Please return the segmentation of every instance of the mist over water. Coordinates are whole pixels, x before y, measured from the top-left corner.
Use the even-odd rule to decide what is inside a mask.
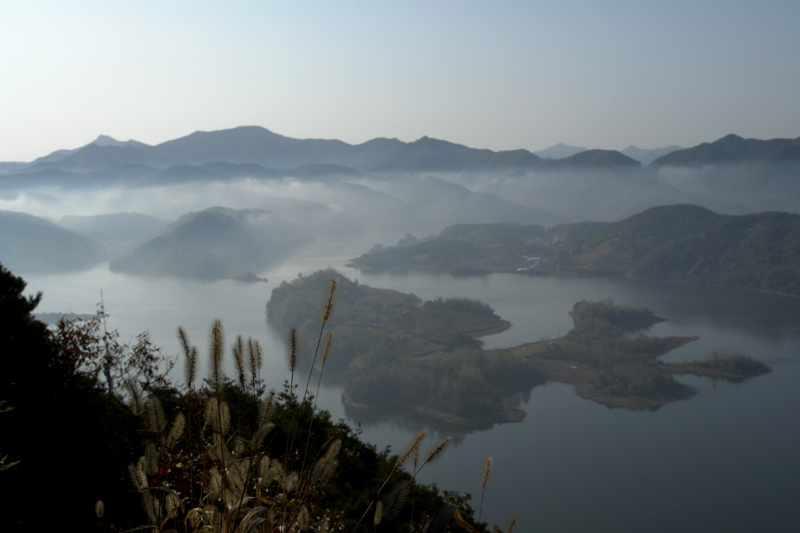
[[[420,479],[447,488],[480,494],[480,471],[487,454],[496,459],[484,506],[484,519],[504,525],[514,515],[524,531],[728,531],[787,530],[800,524],[793,505],[800,497],[796,476],[800,471],[800,459],[795,452],[800,436],[800,390],[800,300],[753,292],[675,284],[666,285],[623,280],[534,277],[501,274],[459,279],[445,274],[363,274],[343,266],[375,242],[392,242],[398,235],[370,234],[354,240],[318,242],[295,251],[289,259],[260,273],[270,282],[250,284],[230,280],[196,281],[109,273],[105,263],[81,273],[25,276],[29,292],[44,291],[40,312],[92,313],[102,290],[110,324],[126,341],[146,329],[168,355],[180,352],[174,329],[182,324],[204,356],[208,328],[215,317],[223,320],[229,344],[239,334],[256,338],[264,345],[266,385],[279,388],[288,376],[284,360],[284,333],[266,324],[265,305],[274,286],[331,265],[363,284],[414,293],[423,298],[462,296],[484,300],[513,325],[508,331],[484,339],[486,347],[503,347],[565,334],[573,325],[567,313],[577,300],[612,298],[618,303],[646,306],[669,321],[657,324],[650,332],[656,335],[699,335],[701,339],[666,355],[665,360],[705,358],[714,350],[735,350],[768,362],[775,371],[737,386],[689,376],[678,378],[701,390],[696,397],[648,413],[609,408],[577,397],[568,385],[548,383],[514,399],[528,415],[523,423],[498,425],[489,430],[454,435],[455,444],[440,461],[426,468]],[[360,423],[364,440],[399,451],[419,429],[431,429],[430,443],[451,432],[399,414],[376,415],[343,408],[340,387],[324,383],[319,395],[319,405],[354,426]]]

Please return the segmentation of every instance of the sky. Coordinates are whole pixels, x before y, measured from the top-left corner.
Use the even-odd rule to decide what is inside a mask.
[[[28,161],[58,149],[82,147],[101,134],[155,144],[201,131],[256,124],[288,137],[338,139],[355,144],[380,136],[411,142],[425,135],[477,148],[541,150],[559,142],[589,148],[692,146],[732,133],[751,138],[800,137],[800,3],[796,1],[681,0],[437,1],[327,1],[77,0],[4,0],[0,5],[0,161]]]

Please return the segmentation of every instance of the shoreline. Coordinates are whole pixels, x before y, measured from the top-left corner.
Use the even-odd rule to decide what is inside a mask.
[[[480,277],[492,274],[514,274],[528,277],[547,276],[552,276],[560,278],[614,278],[653,283],[662,283],[701,286],[741,290],[751,292],[767,294],[795,299],[800,299],[800,294],[795,294],[771,290],[696,281],[682,280],[656,280],[628,275],[623,273],[605,272],[590,273],[541,271],[525,270],[521,271],[516,267],[512,266],[504,267],[479,267],[480,273],[452,274],[453,269],[473,269],[473,267],[460,265],[448,268],[433,266],[400,267],[380,269],[361,266],[351,261],[346,266],[368,274],[380,273],[401,274],[415,271],[440,274],[448,274],[454,277]]]

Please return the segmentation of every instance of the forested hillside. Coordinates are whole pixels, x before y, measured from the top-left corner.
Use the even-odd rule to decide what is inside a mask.
[[[526,274],[625,275],[649,280],[695,282],[800,295],[800,215],[774,212],[745,215],[718,215],[705,208],[691,205],[672,205],[652,208],[618,222],[587,222],[558,225],[548,229],[515,225],[480,225],[448,227],[435,237],[419,241],[408,238],[394,247],[378,246],[352,261],[352,265],[365,270],[435,270],[467,275],[494,272],[517,272]]]
[[[64,322],[50,329],[31,315],[41,296],[24,297],[25,282],[0,266],[0,352],[5,368],[0,374],[0,492],[3,496],[3,531],[125,531],[140,529],[194,531],[201,525],[212,531],[225,531],[222,521],[239,531],[268,521],[271,530],[334,530],[355,530],[358,523],[393,533],[423,526],[437,514],[444,513],[443,529],[452,520],[486,532],[485,524],[475,523],[467,495],[417,483],[398,457],[359,440],[358,433],[315,407],[313,396],[286,387],[282,393],[266,392],[259,378],[261,354],[253,338],[233,351],[234,361],[247,356],[247,370],[230,380],[222,371],[226,348],[222,323],[215,322],[209,335],[208,380],[200,383],[198,351],[183,333],[185,381],[173,384],[164,373],[170,360],[142,334],[132,346],[121,344],[116,332],[104,332],[102,314],[89,321]],[[406,453],[422,455],[423,461],[413,463],[415,470],[442,453],[448,442],[429,444],[421,433]],[[394,498],[401,491],[415,494],[414,506],[402,505]]]

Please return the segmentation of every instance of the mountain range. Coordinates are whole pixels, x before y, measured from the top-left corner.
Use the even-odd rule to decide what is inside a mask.
[[[70,150],[58,150],[28,163],[14,162],[0,163],[0,174],[33,174],[47,170],[82,173],[108,171],[133,165],[162,170],[177,166],[197,167],[206,164],[226,163],[249,166],[251,171],[262,171],[264,166],[271,175],[310,165],[331,165],[375,173],[389,173],[419,171],[487,171],[509,168],[548,168],[556,162],[559,168],[583,161],[574,157],[586,152],[604,153],[623,166],[634,161],[659,168],[665,166],[695,166],[756,159],[773,161],[796,160],[800,155],[800,139],[774,139],[766,141],[742,138],[731,134],[716,141],[685,149],[675,146],[652,149],[641,149],[632,145],[622,151],[592,150],[560,143],[538,152],[523,150],[495,151],[471,148],[446,141],[424,137],[408,143],[396,139],[376,138],[358,145],[352,145],[338,140],[289,138],[258,126],[244,126],[231,129],[207,132],[198,132],[153,146],[133,140],[120,142],[104,134],[83,147]],[[600,159],[603,164],[614,164],[611,160]]]
[[[507,222],[550,224],[591,219],[613,221],[658,205],[692,203],[727,215],[769,210],[800,212],[800,139],[755,140],[729,135],[715,141],[684,149],[673,146],[645,151],[631,146],[622,151],[588,149],[560,144],[538,153],[523,150],[496,151],[474,148],[427,137],[409,143],[380,137],[355,146],[338,140],[293,139],[256,126],[245,126],[226,130],[195,133],[153,146],[135,141],[121,142],[104,135],[82,148],[57,151],[28,163],[0,163],[0,191],[15,191],[45,187],[78,191],[108,187],[142,188],[241,182],[247,179],[282,187],[280,195],[314,201],[364,227],[437,230],[452,223]],[[263,207],[255,203],[239,207]]]

